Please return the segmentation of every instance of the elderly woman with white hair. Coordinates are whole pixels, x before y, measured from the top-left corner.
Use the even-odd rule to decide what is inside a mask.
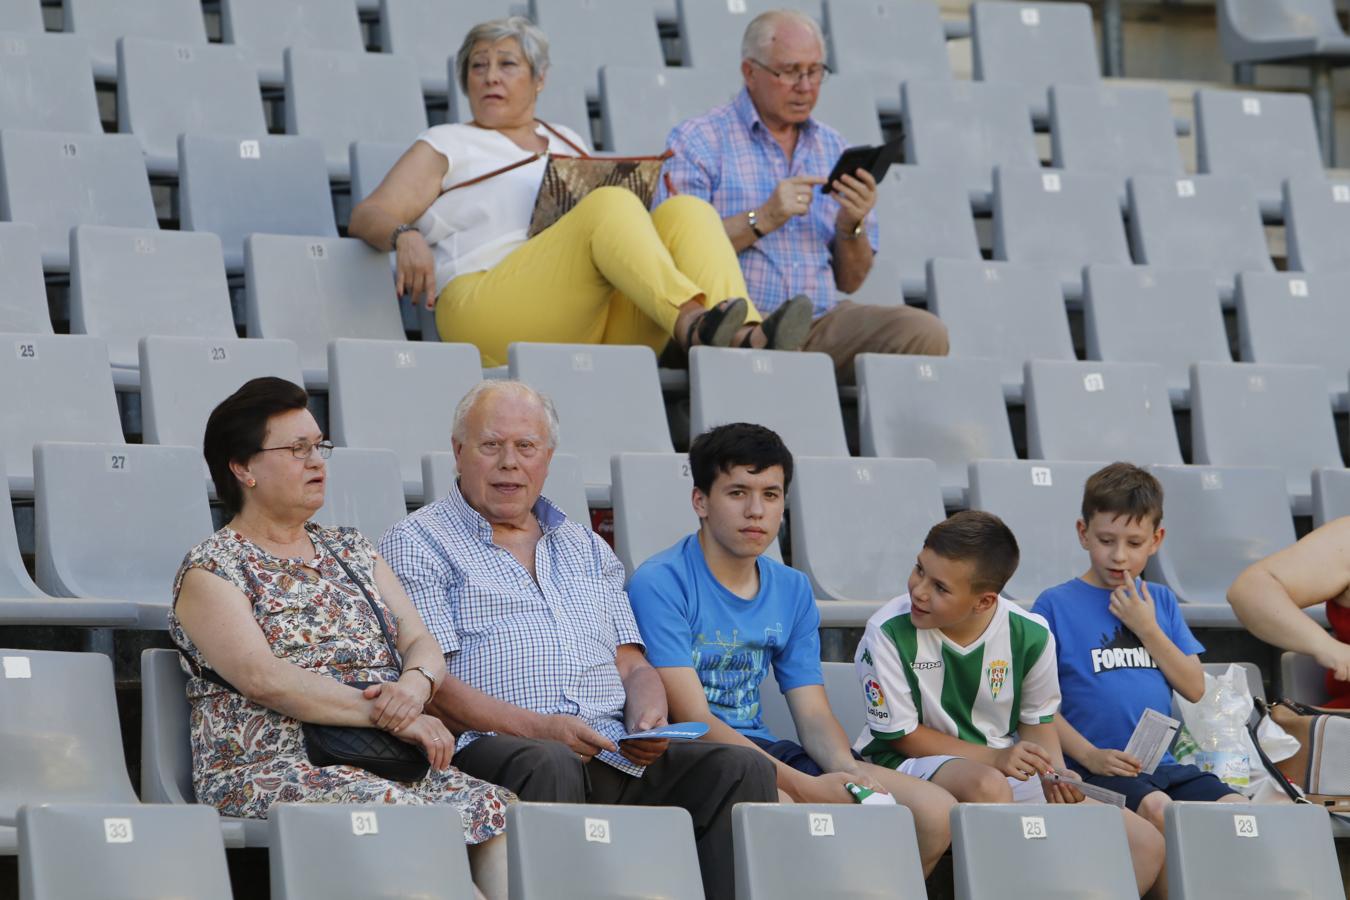
[[[636,195],[620,187],[598,187],[548,229],[527,240],[528,227],[549,154],[586,155],[586,141],[570,129],[536,119],[536,97],[545,89],[549,63],[547,39],[528,19],[513,17],[480,24],[469,31],[457,55],[457,77],[473,115],[470,122],[435,126],[420,136],[370,196],[353,209],[348,233],[396,256],[397,291],[434,309],[441,339],[477,344],[486,366],[505,364],[507,346],[514,341],[645,344],[659,352],[673,339],[680,348],[701,344],[799,349],[810,323],[811,303],[802,297],[765,321],[749,302],[737,257],[713,207],[694,197],[672,197],[650,213]]]

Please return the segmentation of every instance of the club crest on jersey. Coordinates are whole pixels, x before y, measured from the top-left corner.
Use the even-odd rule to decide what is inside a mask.
[[[1004,660],[994,660],[988,665],[987,677],[991,695],[996,700],[1006,681],[1008,670],[1008,663]]]

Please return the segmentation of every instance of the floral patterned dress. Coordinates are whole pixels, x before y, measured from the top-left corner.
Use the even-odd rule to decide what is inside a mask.
[[[198,801],[231,816],[265,818],[272,803],[282,802],[454,804],[462,815],[466,842],[479,843],[505,831],[505,808],[516,799],[509,791],[469,776],[452,767],[441,773],[432,768],[423,780],[412,783],[393,782],[352,766],[313,766],[308,759],[299,722],[189,673],[187,694],[191,707],[190,725],[194,788]],[[235,585],[249,601],[255,618],[276,657],[345,682],[395,680],[399,674],[376,619],[358,586],[353,585],[322,541],[314,540],[317,557],[308,566],[297,559],[278,558],[227,526],[189,551],[174,581],[175,601],[187,570],[199,567]],[[373,578],[376,550],[353,528],[318,530],[376,597],[396,642],[397,619],[379,597]],[[171,640],[199,666],[207,665],[171,610],[169,620]]]

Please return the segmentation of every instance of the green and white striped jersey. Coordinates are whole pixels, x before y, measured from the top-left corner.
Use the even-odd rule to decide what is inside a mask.
[[[855,667],[863,689],[868,725],[854,747],[874,763],[893,768],[906,759],[889,741],[908,734],[921,724],[972,743],[1002,749],[1015,744],[1018,724],[1050,723],[1059,707],[1060,699],[1054,640],[1045,620],[1001,596],[995,613],[983,635],[967,647],[959,646],[935,628],[919,629],[911,622],[909,594],[891,600],[870,618],[855,655]]]

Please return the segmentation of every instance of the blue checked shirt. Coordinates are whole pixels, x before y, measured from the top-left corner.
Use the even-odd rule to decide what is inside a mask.
[[[666,143],[675,155],[666,162],[657,197],[658,202],[670,194],[665,183],[667,176],[676,194],[691,194],[711,202],[723,219],[759,206],[769,198],[779,182],[791,176],[810,175],[827,178],[847,144],[836,130],[812,118],[802,125],[791,161],[760,119],[748,92],[743,88],[733,102],[675,126]],[[766,316],[797,293],[812,297],[816,317],[828,312],[837,302],[831,250],[839,204],[818,188],[808,216],[796,217],[740,252],[739,259],[752,302]],[[878,246],[879,234],[875,211],[867,216],[867,234],[874,253]]]
[[[573,521],[542,496],[533,509],[543,531],[535,556],[537,583],[510,552],[494,543],[491,525],[465,501],[456,484],[446,496],[397,523],[381,540],[380,551],[407,591],[433,636],[440,642],[450,674],[499,700],[539,713],[574,715],[615,743],[624,734],[623,715],[626,695],[615,661],[618,646],[625,644],[643,645],[624,587],[625,569],[603,540]],[[597,758],[627,773],[640,776],[644,769],[609,751],[602,751]],[[457,751],[488,732],[465,732],[458,737]]]

